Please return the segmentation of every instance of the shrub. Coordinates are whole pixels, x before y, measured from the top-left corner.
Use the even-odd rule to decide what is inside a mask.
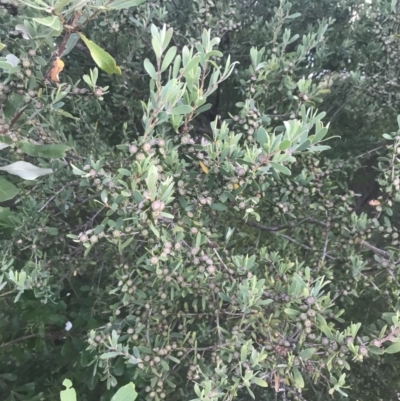
[[[400,348],[398,265],[398,229],[400,117],[396,121],[397,93],[397,2],[286,1],[148,2],[142,0],[78,1],[6,0],[0,13],[0,97],[4,103],[0,117],[0,233],[2,265],[0,278],[2,362],[0,384],[8,399],[40,400],[58,397],[60,385],[66,376],[72,380],[82,400],[109,400],[118,388],[133,380],[141,399],[210,400],[286,399],[342,399],[346,394],[367,400],[397,398],[396,355]]]

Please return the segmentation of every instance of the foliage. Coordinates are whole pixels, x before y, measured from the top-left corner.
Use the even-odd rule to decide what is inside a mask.
[[[137,398],[137,394],[135,390],[135,386],[131,381],[130,383],[120,388],[112,398],[111,401],[133,401]],[[77,400],[76,396],[76,392],[72,385],[71,381],[68,379],[63,380],[63,384],[67,389],[60,392],[60,397],[61,401],[75,401]]]
[[[119,400],[135,385],[139,400],[217,400],[328,399],[397,400],[400,341],[399,264],[400,119],[398,112],[399,8],[397,1],[325,0],[194,1],[146,2],[142,0],[8,0],[0,2],[0,255],[1,259],[0,384],[5,401],[57,399],[62,382],[66,387],[60,397],[73,397],[72,381],[81,400]]]

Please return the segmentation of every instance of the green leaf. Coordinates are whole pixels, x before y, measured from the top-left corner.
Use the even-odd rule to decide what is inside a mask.
[[[174,108],[170,111],[170,114],[175,115],[181,115],[189,113],[192,111],[192,107],[189,105],[182,105]]]
[[[60,57],[63,57],[70,53],[75,46],[79,40],[79,35],[76,33],[72,33],[68,39],[65,48]]]
[[[300,313],[296,310],[290,308],[286,308],[285,307],[284,312],[287,314],[292,317],[297,317],[299,314]]]
[[[75,0],[59,0],[55,3],[54,8],[55,10],[59,10],[67,5],[73,1]]]
[[[60,400],[63,401],[76,401],[76,392],[74,388],[72,388],[72,383],[69,379],[65,379],[62,384],[66,387],[66,390],[62,390],[60,393]]]
[[[299,353],[299,357],[305,360],[311,357],[316,351],[316,349],[314,348],[309,348],[304,350]]]
[[[131,382],[126,385],[120,388],[117,392],[112,398],[111,401],[135,401],[138,395],[138,394],[135,389],[135,384]]]
[[[177,50],[176,46],[172,46],[167,52],[164,57],[161,68],[161,72],[164,72],[169,66],[174,58],[176,54]]]
[[[0,42],[0,51],[1,51],[7,46],[5,45],[4,44]]]
[[[246,344],[244,344],[241,348],[240,356],[240,360],[241,362],[245,362],[247,358],[248,352],[248,348]]]
[[[391,345],[387,348],[385,349],[385,353],[387,354],[391,354],[395,353],[400,352],[400,342],[398,342]]]
[[[184,69],[185,74],[187,73],[197,66],[199,66],[198,65],[200,61],[200,57],[198,56],[196,56],[191,59]]]
[[[40,10],[46,10],[50,7],[47,4],[40,1],[36,1],[36,3],[44,5],[42,7],[35,4],[35,2],[27,0],[20,0],[18,1],[24,4],[29,6],[30,7]]]
[[[99,68],[109,74],[114,74],[121,75],[121,69],[116,64],[116,62],[112,56],[96,44],[90,40],[86,38],[86,36],[81,33],[79,33],[80,38],[84,41],[90,52],[93,59]]]
[[[35,145],[28,142],[23,142],[20,148],[23,152],[29,155],[34,157],[49,158],[60,158],[65,157],[67,150],[71,148],[67,145],[59,144],[39,145]]]
[[[219,211],[223,211],[227,210],[227,206],[221,203],[212,203],[211,206],[212,209]]]
[[[297,147],[296,151],[298,152],[304,150],[309,147],[311,143],[310,140],[306,139],[308,140],[306,140]]]
[[[42,25],[44,25],[53,29],[57,31],[61,31],[63,27],[61,22],[59,18],[56,16],[48,16],[50,17],[40,18],[33,18],[34,21]]]
[[[147,0],[116,0],[111,3],[112,4],[107,4],[108,9],[109,8],[118,10],[125,9],[132,7],[138,6],[145,2]]]
[[[5,58],[0,58],[0,68],[4,70],[8,70],[14,67],[13,66],[13,65],[8,62],[7,62]]]
[[[175,58],[173,66],[173,72],[172,77],[175,78],[178,76],[179,70],[181,63],[181,56],[179,55]]]
[[[291,175],[291,171],[285,166],[275,162],[271,162],[271,166],[276,170],[281,173],[287,175]]]
[[[251,389],[249,388],[251,387],[246,386],[246,388],[250,396],[255,400],[255,396]]]
[[[129,238],[125,241],[125,242],[121,244],[120,248],[121,250],[125,248],[133,241],[134,237],[133,236]]]
[[[260,127],[257,131],[257,136],[256,134],[257,141],[261,146],[267,143],[268,137],[267,131],[262,127]]]
[[[316,133],[312,141],[313,144],[320,142],[326,135],[328,131],[328,128],[324,127],[323,127]]]
[[[30,163],[22,161],[19,161],[6,166],[0,167],[0,170],[5,171],[11,174],[16,175],[26,180],[33,180],[40,176],[53,173],[52,169],[36,167]]]
[[[100,359],[108,359],[113,358],[122,354],[119,352],[113,351],[115,352],[108,352],[101,355],[100,354]]]
[[[284,151],[289,148],[292,144],[292,143],[289,139],[285,139],[280,143],[279,148],[282,151]]]
[[[168,359],[169,359],[176,363],[180,363],[180,360],[177,358],[171,355],[168,355]]]
[[[144,61],[144,67],[146,71],[153,80],[157,80],[157,73],[154,66],[153,65],[150,61],[150,60],[146,58]]]
[[[334,337],[329,327],[328,326],[326,321],[322,315],[318,314],[317,313],[316,318],[318,323],[318,327],[329,339],[333,340]]]
[[[265,381],[257,377],[253,377],[252,380],[252,382],[261,387],[268,387],[268,383]]]
[[[158,172],[156,166],[154,166],[154,165],[150,167],[147,177],[146,181],[147,185],[147,187],[150,193],[154,201],[154,199],[156,192],[156,186],[158,178]]]
[[[160,45],[158,38],[157,37],[153,37],[152,40],[152,46],[158,61],[161,57],[162,53],[161,43]]]
[[[218,293],[219,296],[223,301],[230,302],[230,298],[228,296],[221,292]]]
[[[1,378],[8,381],[15,381],[17,379],[17,375],[10,373],[2,373],[4,374],[0,374],[0,378]]]
[[[300,388],[304,388],[304,380],[300,372],[296,366],[293,366],[292,370],[294,375],[294,378],[295,386],[297,389]]]
[[[3,202],[12,199],[18,194],[19,190],[19,189],[3,177],[0,177],[0,202]]]
[[[368,348],[368,352],[372,354],[381,355],[385,353],[385,350],[381,348],[375,347],[377,346],[370,345]]]
[[[311,152],[317,152],[326,150],[330,149],[330,146],[324,145],[318,145],[316,146],[310,146],[308,150]]]

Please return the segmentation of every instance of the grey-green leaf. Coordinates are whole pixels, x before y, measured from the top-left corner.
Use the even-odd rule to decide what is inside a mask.
[[[0,170],[5,171],[11,174],[16,175],[26,180],[33,180],[40,176],[53,173],[53,169],[42,168],[35,166],[30,163],[22,161],[17,162],[13,163],[6,166],[0,167]]]
[[[112,398],[111,401],[135,401],[138,395],[135,389],[135,384],[131,382],[126,385],[120,388],[117,392]]]
[[[311,357],[316,351],[316,349],[314,348],[309,348],[304,350],[299,353],[299,357],[305,360]]]
[[[118,10],[125,9],[138,6],[145,2],[147,0],[116,0],[111,3],[112,4],[107,4],[107,7],[110,8]]]
[[[303,388],[304,386],[304,380],[300,372],[296,366],[295,366],[291,369],[293,370],[295,385],[296,388]]]
[[[19,189],[3,177],[0,177],[0,202],[3,202],[12,199],[18,194],[19,190]]]
[[[177,115],[181,115],[189,113],[192,111],[192,107],[189,105],[182,105],[176,107],[171,110],[170,114]]]
[[[102,354],[100,357],[100,359],[108,359],[113,358],[122,354],[119,352],[109,352]]]
[[[385,353],[387,354],[391,354],[395,353],[400,352],[400,342],[398,342],[391,345],[387,348],[385,349]]]
[[[37,18],[33,18],[34,21],[42,25],[48,26],[49,27],[57,31],[63,30],[62,29],[62,24],[60,20],[57,16],[50,16],[52,17]]]
[[[164,72],[169,66],[174,58],[176,54],[177,50],[176,46],[172,46],[167,52],[164,57],[161,68],[161,72]]]
[[[60,158],[65,157],[67,150],[71,148],[67,145],[59,144],[37,145],[32,144],[28,142],[23,142],[20,148],[23,152],[29,155],[34,157],[49,158]]]
[[[273,162],[271,162],[271,166],[277,171],[283,174],[287,175],[291,175],[291,171],[285,166],[281,164]]]
[[[154,66],[153,65],[150,61],[150,60],[146,58],[144,61],[144,67],[146,71],[153,80],[156,80],[157,78],[157,73]]]

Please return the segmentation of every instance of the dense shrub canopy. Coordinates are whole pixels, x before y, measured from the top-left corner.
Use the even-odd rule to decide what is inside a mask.
[[[57,400],[65,377],[71,380],[81,400],[110,400],[118,388],[133,381],[140,400],[328,400],[397,400],[400,343],[399,264],[400,139],[399,44],[400,9],[396,0],[292,0],[195,0],[148,1],[140,0],[0,0],[0,300],[0,390],[3,400]]]

